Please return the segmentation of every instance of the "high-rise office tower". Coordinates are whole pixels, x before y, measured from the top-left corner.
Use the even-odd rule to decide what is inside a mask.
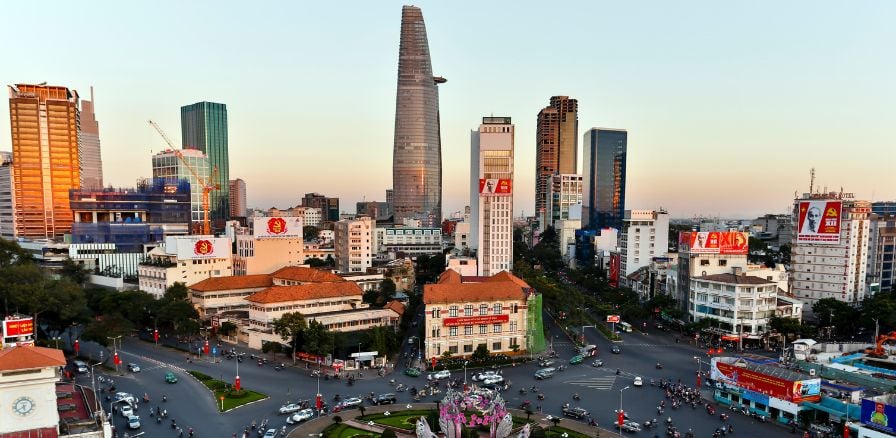
[[[210,174],[208,158],[201,151],[193,149],[184,149],[180,151],[186,164],[177,157],[174,151],[168,150],[157,153],[152,158],[152,176],[155,181],[161,180],[166,185],[171,186],[173,190],[185,181],[189,183],[191,204],[191,227],[197,231],[205,218],[202,206],[202,187],[195,176],[206,180]],[[192,172],[187,166],[193,169]]]
[[[78,92],[61,86],[18,84],[9,87],[10,118],[13,153],[12,181],[14,185],[16,237],[39,238],[53,238],[70,232],[73,218],[69,202],[69,189],[79,189],[81,181],[78,144],[79,134]]]
[[[80,100],[80,147],[81,187],[89,189],[98,189],[103,187],[103,175],[98,123],[96,119],[94,110],[95,102],[94,98],[93,87],[90,87],[90,100]]]
[[[433,76],[425,25],[421,10],[413,6],[404,6],[402,10],[395,121],[393,159],[394,223],[401,223],[406,218],[420,219],[424,227],[437,227],[441,222],[442,177],[438,93],[437,84],[444,83],[446,79]]]
[[[227,110],[225,104],[209,102],[199,102],[181,107],[182,149],[196,149],[203,152],[209,160],[209,175],[213,175],[214,170],[217,169],[217,180],[212,182],[220,185],[220,189],[210,192],[210,218],[215,228],[221,228],[230,215],[229,198],[229,164]]]
[[[322,214],[322,220],[326,221],[335,222],[340,220],[339,198],[333,198],[327,197],[318,193],[306,193],[300,202],[303,207],[309,207],[321,209]]]
[[[230,210],[230,217],[247,217],[247,200],[246,185],[244,180],[238,178],[229,182]]]
[[[471,132],[471,232],[470,242],[477,248],[477,268],[479,276],[491,276],[502,271],[510,271],[513,264],[513,216],[514,127],[510,117],[484,117],[478,130]]]
[[[537,121],[536,134],[536,183],[535,212],[542,228],[550,224],[550,219],[545,217],[545,213],[548,209],[548,194],[550,190],[551,178],[555,173],[568,174],[577,174],[578,126],[577,112],[578,108],[577,99],[571,99],[567,96],[553,96],[550,100],[550,104],[539,112]]]
[[[608,227],[620,229],[624,215],[625,201],[627,141],[627,131],[618,129],[592,128],[584,134],[583,211],[583,228],[598,230]]]
[[[12,158],[12,152],[4,151],[0,153],[0,238],[11,240],[15,239],[16,226],[15,213],[15,203]]]

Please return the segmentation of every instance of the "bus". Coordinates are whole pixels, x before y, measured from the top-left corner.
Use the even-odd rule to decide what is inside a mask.
[[[632,332],[632,326],[628,323],[624,322],[620,322],[616,325],[618,326],[620,331],[627,332]]]

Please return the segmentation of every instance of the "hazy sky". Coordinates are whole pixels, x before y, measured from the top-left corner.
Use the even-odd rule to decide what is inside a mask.
[[[434,71],[449,81],[440,87],[444,209],[447,214],[468,204],[469,134],[485,115],[510,116],[516,125],[515,213],[533,214],[535,116],[554,94],[578,98],[580,134],[593,125],[629,130],[627,208],[667,208],[675,218],[697,214],[736,216],[785,211],[795,191],[807,191],[811,166],[816,168],[818,185],[853,192],[862,199],[896,200],[896,55],[896,1],[622,2],[420,1],[426,22]],[[77,89],[84,98],[95,88],[106,183],[132,187],[137,176],[151,176],[150,155],[165,145],[145,121],[152,117],[179,143],[179,107],[201,100],[227,103],[230,129],[230,176],[246,180],[250,207],[295,206],[303,193],[314,191],[341,198],[342,210],[353,212],[357,200],[383,200],[390,185],[401,1],[285,2],[160,1],[152,2],[26,2],[6,2],[0,23],[3,50],[0,73],[3,84],[48,82]],[[7,105],[0,105],[0,150],[11,150]]]

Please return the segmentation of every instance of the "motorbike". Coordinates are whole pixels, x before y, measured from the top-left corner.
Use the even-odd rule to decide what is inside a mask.
[[[660,363],[657,363],[656,365],[656,369],[662,369],[663,367],[664,366]]]
[[[543,401],[545,398],[544,394],[540,393],[537,396],[538,400],[539,400]]]
[[[580,396],[578,394],[574,394],[572,397],[573,399],[578,401],[579,399],[580,401]]]
[[[403,384],[398,384],[396,387],[396,391],[399,392],[403,392],[407,389],[405,385]]]

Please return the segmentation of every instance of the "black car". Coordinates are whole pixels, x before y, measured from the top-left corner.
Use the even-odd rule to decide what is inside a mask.
[[[378,395],[374,401],[375,404],[380,405],[389,404],[393,404],[397,402],[395,394],[390,393],[384,394]]]
[[[568,417],[579,419],[583,419],[589,415],[588,411],[582,408],[578,407],[572,407],[568,408],[563,408],[563,414]]]
[[[621,349],[616,345],[613,345],[611,348],[611,352],[614,354],[619,354],[621,353]]]

